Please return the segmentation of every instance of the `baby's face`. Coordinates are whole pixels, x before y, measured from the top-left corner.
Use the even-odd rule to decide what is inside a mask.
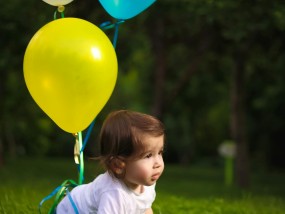
[[[163,155],[164,143],[164,136],[155,137],[151,136],[145,136],[143,140],[145,147],[145,152],[141,155],[139,159],[130,160],[126,161],[125,172],[126,172],[125,176],[124,181],[130,188],[134,190],[139,189],[139,186],[143,185],[148,186],[152,185],[158,180],[164,169]]]

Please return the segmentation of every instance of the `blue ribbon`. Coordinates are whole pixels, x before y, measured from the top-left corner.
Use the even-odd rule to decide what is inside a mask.
[[[63,188],[63,186],[59,186],[55,188],[52,192],[53,193],[51,193],[43,199],[42,200],[39,205],[39,213],[41,213],[41,208],[44,202],[48,200],[58,193],[59,190]]]
[[[67,195],[69,199],[69,200],[71,203],[75,213],[78,214],[79,214],[79,212],[77,208],[75,203],[74,202],[68,189],[66,189]]]

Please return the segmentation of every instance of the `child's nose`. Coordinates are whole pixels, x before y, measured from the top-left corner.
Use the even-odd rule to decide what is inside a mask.
[[[156,156],[154,166],[154,168],[158,168],[162,166],[163,164],[163,160],[162,156]]]

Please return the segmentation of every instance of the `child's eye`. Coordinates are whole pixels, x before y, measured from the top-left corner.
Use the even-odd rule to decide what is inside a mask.
[[[153,156],[152,155],[151,152],[149,155],[148,153],[145,157],[145,158],[149,158]]]
[[[159,155],[163,155],[164,151],[162,149],[159,153]]]

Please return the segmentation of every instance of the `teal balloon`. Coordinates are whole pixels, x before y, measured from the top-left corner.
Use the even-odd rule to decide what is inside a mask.
[[[99,0],[99,1],[105,10],[113,17],[117,19],[121,19],[124,20],[129,19],[137,15],[142,12],[154,3],[157,0]]]

